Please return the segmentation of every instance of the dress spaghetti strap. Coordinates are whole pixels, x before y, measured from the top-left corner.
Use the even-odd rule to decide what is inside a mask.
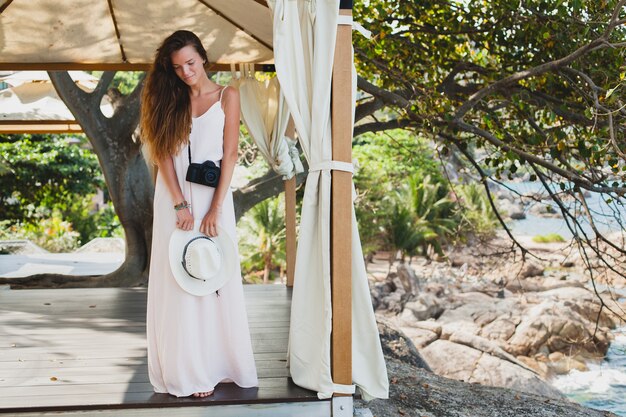
[[[224,92],[228,87],[229,86],[225,86],[221,89],[219,99],[220,104],[222,101],[222,97]]]

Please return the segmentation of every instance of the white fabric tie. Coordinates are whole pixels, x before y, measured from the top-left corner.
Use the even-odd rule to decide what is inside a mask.
[[[332,170],[336,170],[348,172],[354,174],[354,167],[352,163],[340,161],[330,160],[332,161],[323,161],[318,163],[312,164],[310,168],[309,167],[309,172]]]
[[[297,142],[284,135],[282,139],[283,139],[279,145],[279,153],[274,161],[272,165],[274,171],[283,176],[283,180],[291,179],[293,176],[304,171],[304,170],[296,144]]]
[[[349,385],[339,384],[333,383],[333,393],[318,393],[318,398],[322,400],[332,398],[334,392],[335,393],[349,395],[353,395],[356,390],[356,385]]]
[[[366,38],[371,40],[371,32],[363,27],[360,23],[353,21],[352,16],[348,15],[338,15],[337,25],[351,25],[353,30],[356,29],[362,35]]]

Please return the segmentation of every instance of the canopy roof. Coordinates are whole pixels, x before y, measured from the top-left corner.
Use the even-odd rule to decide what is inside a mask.
[[[270,11],[264,0],[170,0],[165,8],[163,2],[128,0],[63,0],[62,5],[50,0],[0,0],[0,69],[110,69],[143,70],[148,67],[160,42],[169,34],[178,29],[191,30],[199,36],[207,50],[210,63],[219,65],[235,63],[273,63],[272,38],[272,24]]]

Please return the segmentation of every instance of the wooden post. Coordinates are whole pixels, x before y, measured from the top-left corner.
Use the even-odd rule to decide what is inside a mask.
[[[285,216],[286,238],[286,263],[287,287],[293,287],[294,283],[296,251],[296,175],[290,179],[285,181]],[[286,131],[286,137],[295,138],[295,126],[291,116]]]
[[[352,256],[352,178],[350,172],[332,170],[331,242],[332,318],[332,334],[331,353],[332,375],[334,383],[348,385],[352,384],[352,288],[351,284],[352,272],[351,268]],[[336,161],[351,162],[352,130],[351,126],[352,98],[352,49],[351,25],[338,25],[333,70],[332,93],[332,158]],[[351,2],[341,0],[340,15],[352,16]]]

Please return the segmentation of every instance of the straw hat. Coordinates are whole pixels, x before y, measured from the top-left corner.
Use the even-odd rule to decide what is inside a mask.
[[[169,245],[169,259],[172,272],[177,282],[181,288],[192,295],[203,296],[215,292],[225,285],[228,280],[237,273],[237,265],[239,261],[235,243],[225,230],[218,226],[218,236],[210,237],[198,231],[200,223],[196,222],[194,230],[188,231],[177,229],[171,235]]]

